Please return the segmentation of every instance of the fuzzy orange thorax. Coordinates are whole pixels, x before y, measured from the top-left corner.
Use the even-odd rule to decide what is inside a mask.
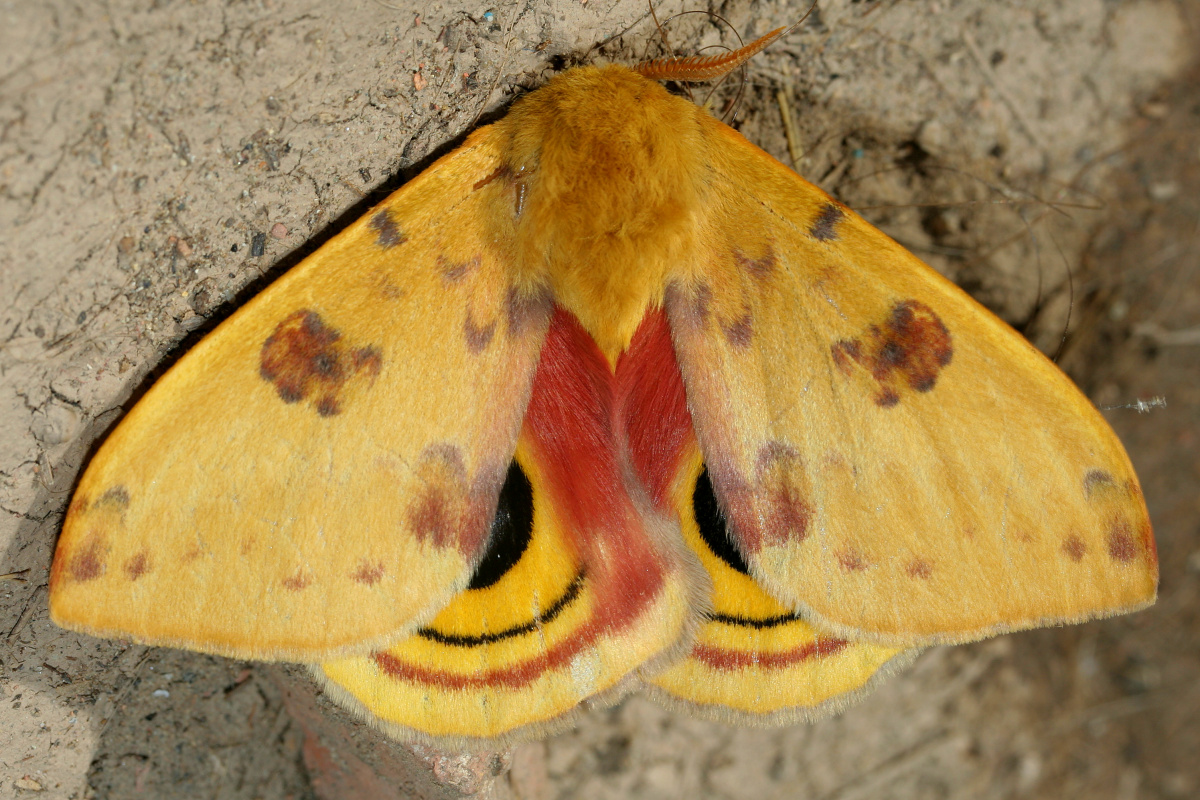
[[[673,277],[690,273],[702,248],[709,194],[703,126],[718,125],[705,111],[623,66],[576,68],[557,77],[544,88],[520,101],[498,125],[509,141],[507,171],[519,185],[516,224],[518,258],[528,282],[548,287],[557,301],[579,319],[611,361],[626,347],[647,310],[661,305],[663,288]]]

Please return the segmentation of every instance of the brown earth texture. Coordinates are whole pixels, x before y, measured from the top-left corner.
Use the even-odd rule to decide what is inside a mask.
[[[751,140],[845,202],[969,291],[1051,355],[1102,408],[1138,468],[1158,540],[1162,580],[1157,605],[1136,615],[931,650],[859,704],[818,724],[745,730],[671,714],[638,696],[585,715],[579,727],[496,760],[514,768],[480,793],[533,798],[1188,798],[1200,796],[1200,101],[1200,1],[1185,0],[822,0],[806,23],[750,62],[733,123]],[[630,63],[662,47],[645,0],[529,0],[420,4],[407,0],[9,0],[0,3],[0,576],[0,798],[326,798],[301,726],[267,667],[197,654],[100,640],[59,630],[47,617],[47,573],[67,502],[87,456],[155,377],[234,308],[513,101],[568,66],[604,58]],[[654,0],[659,21],[682,11],[711,11],[665,22],[674,50],[689,53],[797,21],[807,6],[782,2]],[[1127,406],[1159,396],[1167,402],[1145,414]],[[719,105],[737,89],[738,79],[717,91]]]

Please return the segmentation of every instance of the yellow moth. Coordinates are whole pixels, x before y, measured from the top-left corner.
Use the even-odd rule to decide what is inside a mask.
[[[812,718],[840,706],[924,646],[1132,611],[1154,602],[1158,562],[1144,502],[1129,460],[1107,423],[1062,373],[1019,335],[861,218],[652,77],[692,79],[730,70],[779,32],[727,57],[572,69],[526,97],[262,292],[179,361],[114,430],[87,468],[70,506],[51,573],[51,615],[58,624],[87,633],[241,657],[310,663],[335,696],[393,734],[463,748],[534,738],[569,723],[582,707],[644,685],[657,700],[705,716],[756,723]]]

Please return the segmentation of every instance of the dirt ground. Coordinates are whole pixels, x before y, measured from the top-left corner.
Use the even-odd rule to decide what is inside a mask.
[[[753,62],[737,119],[745,135],[849,204],[974,294],[1045,349],[1104,407],[1165,396],[1165,409],[1106,411],[1139,471],[1157,534],[1162,573],[1159,604],[1138,615],[930,651],[859,705],[819,724],[767,730],[736,729],[677,716],[638,697],[588,715],[576,730],[525,748],[546,763],[549,798],[1189,798],[1200,791],[1200,308],[1200,0],[823,0],[813,19]],[[456,143],[474,126],[561,68],[584,60],[638,60],[656,40],[644,0],[521,0],[504,4],[218,0],[0,1],[0,576],[0,706],[0,797],[311,798],[299,731],[261,667],[201,655],[97,640],[57,630],[46,613],[46,574],[70,491],[90,450],[163,368],[244,300]],[[797,20],[807,4],[732,2],[712,7],[745,37]],[[671,24],[671,42],[680,51],[731,40],[729,30],[695,14]],[[675,0],[658,6],[660,18],[703,5]],[[785,114],[797,127],[795,160],[783,132]]]

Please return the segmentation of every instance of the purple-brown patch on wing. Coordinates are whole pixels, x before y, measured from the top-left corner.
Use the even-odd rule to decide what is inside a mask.
[[[415,471],[416,482],[406,513],[407,524],[419,541],[439,548],[456,547],[465,555],[472,554],[486,536],[490,523],[488,512],[495,502],[494,494],[483,498],[470,492],[471,483],[460,448],[449,443],[428,446],[423,453]]]
[[[297,568],[296,572],[282,581],[283,586],[290,591],[294,592],[298,592],[308,587],[312,582],[312,577],[301,568]]]
[[[1087,546],[1077,534],[1071,533],[1063,542],[1061,549],[1063,553],[1073,561],[1078,562],[1087,554]]]
[[[430,541],[437,548],[444,548],[455,540],[461,521],[460,510],[456,501],[460,498],[440,486],[430,486],[416,498],[410,506],[408,520],[410,526],[420,542]]]
[[[142,551],[128,559],[125,563],[123,568],[126,575],[130,581],[135,581],[150,570],[150,563],[147,551],[143,549]]]
[[[950,364],[953,356],[953,347],[950,333],[936,313],[926,305],[913,300],[896,302],[884,323],[870,325],[861,337],[835,342],[831,347],[831,359],[844,374],[851,375],[855,364],[868,370],[878,387],[874,399],[876,404],[885,409],[899,404],[903,391],[929,392],[934,388],[940,371]]]
[[[770,442],[760,448],[756,463],[756,477],[754,490],[761,519],[761,536],[763,542],[773,545],[802,542],[807,536],[813,512],[809,499],[811,495],[811,484],[802,459],[794,448],[778,442]]]
[[[367,586],[373,586],[379,582],[385,573],[385,568],[382,562],[370,562],[364,559],[359,564],[357,568],[351,577],[355,582],[363,584]]]
[[[130,496],[128,490],[122,485],[118,485],[110,488],[104,492],[96,502],[94,508],[98,508],[106,506],[123,510],[128,507],[130,500]]]
[[[1111,558],[1122,563],[1129,563],[1135,560],[1139,554],[1140,548],[1130,526],[1123,520],[1114,520],[1110,526],[1107,537],[1108,552]]]
[[[376,290],[380,296],[389,301],[399,299],[407,294],[407,290],[393,282],[392,277],[388,270],[380,269],[375,272],[373,282]]]
[[[1083,485],[1085,496],[1089,501],[1098,493],[1106,492],[1116,488],[1117,484],[1113,476],[1107,471],[1100,469],[1092,469],[1087,471],[1084,477]]]
[[[862,361],[862,346],[858,340],[845,340],[834,343],[831,348],[831,352],[834,363],[844,374],[851,374],[854,363]]]
[[[733,255],[736,262],[752,277],[758,280],[764,280],[769,277],[776,267],[778,260],[772,248],[769,244],[763,255],[756,259],[749,258],[740,248],[733,248]]]
[[[486,325],[479,325],[474,319],[469,309],[464,321],[464,334],[468,350],[472,353],[477,355],[483,352],[493,339],[497,325],[496,319]]]
[[[933,571],[932,564],[927,560],[923,558],[913,558],[906,566],[905,570],[907,575],[912,578],[917,578],[926,580],[932,577]]]
[[[549,290],[543,289],[530,294],[514,287],[509,290],[506,297],[506,315],[509,338],[518,339],[536,330],[543,330],[548,323],[552,300]]]
[[[280,398],[288,404],[308,399],[320,416],[332,416],[340,413],[349,388],[372,384],[382,367],[382,355],[379,348],[370,345],[355,347],[345,341],[337,330],[325,324],[320,315],[310,310],[300,310],[285,318],[263,344],[260,356],[260,376],[274,385]]]
[[[483,260],[479,253],[467,260],[460,262],[453,262],[443,256],[437,258],[438,267],[446,281],[450,283],[457,283],[467,278],[479,269]]]
[[[837,238],[836,226],[844,217],[844,212],[840,206],[833,202],[829,202],[824,207],[810,229],[810,235],[820,241],[831,241]]]
[[[368,224],[377,234],[377,244],[385,249],[390,249],[407,241],[407,237],[399,226],[390,210],[385,208],[375,213]]]
[[[86,541],[70,558],[70,574],[76,581],[83,582],[95,579],[103,575],[106,570],[105,556],[107,551],[107,544],[102,534],[92,532]]]
[[[676,280],[667,285],[665,296],[666,305],[675,311],[674,321],[687,326],[691,330],[700,330],[706,325],[709,315],[712,296],[712,289],[705,284],[685,286]]]
[[[373,380],[380,373],[382,365],[382,354],[376,346],[366,346],[354,350],[351,356],[351,371],[356,374],[361,372]]]
[[[839,565],[843,570],[853,572],[863,571],[869,568],[870,564],[861,553],[853,549],[847,548],[838,553],[837,557]]]
[[[743,316],[729,323],[722,323],[721,328],[726,339],[734,348],[743,349],[748,347],[752,339],[753,331],[752,316],[748,310]]]

